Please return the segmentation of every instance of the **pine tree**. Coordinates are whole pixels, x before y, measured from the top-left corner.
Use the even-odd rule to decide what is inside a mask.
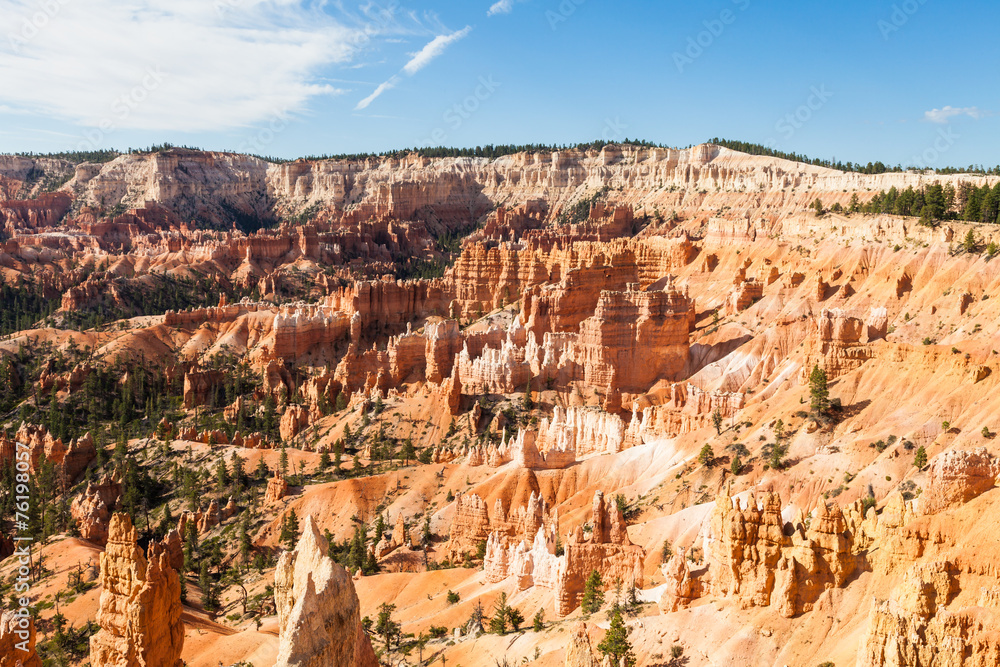
[[[239,524],[239,536],[240,558],[245,568],[248,564],[250,559],[250,554],[252,550],[252,543],[250,535],[249,522],[248,516],[245,512]]]
[[[545,613],[543,608],[539,608],[538,612],[534,616],[532,621],[533,627],[534,632],[542,632],[544,629],[544,617]]]
[[[244,468],[244,460],[234,451],[231,458],[231,478],[234,484],[241,488],[246,479],[246,474]]]
[[[616,605],[611,611],[610,626],[604,638],[598,645],[598,650],[606,656],[610,657],[613,665],[620,665],[624,659],[625,666],[632,667],[635,663],[635,657],[633,653],[631,644],[628,640],[628,634],[619,609]]]
[[[285,543],[288,550],[293,549],[299,537],[299,521],[295,510],[292,509],[282,522],[282,526],[278,541]]]
[[[599,572],[595,569],[592,570],[585,583],[585,588],[581,603],[581,608],[584,614],[592,614],[599,610],[604,604],[603,583]]]
[[[364,562],[362,570],[365,575],[371,575],[377,573],[379,570],[379,566],[374,554],[374,550],[368,550]]]
[[[331,466],[331,460],[327,449],[323,449],[320,457],[319,466],[320,470],[325,470]]]
[[[717,407],[712,413],[711,417],[713,425],[717,432],[717,435],[721,435],[721,431],[723,422],[723,418],[720,410]]]
[[[978,244],[973,229],[970,228],[967,233],[962,243],[962,249],[968,253],[973,253],[976,251]]]
[[[379,607],[379,611],[374,629],[374,633],[382,637],[388,652],[392,640],[398,638],[401,628],[400,624],[392,619],[392,614],[396,608],[395,604],[383,603]]]
[[[400,452],[400,456],[403,460],[405,465],[416,457],[414,446],[411,438],[406,438]]]
[[[700,451],[698,459],[700,465],[712,466],[710,465],[714,460],[714,452],[711,446],[706,443]]]
[[[524,617],[522,613],[519,609],[513,607],[509,607],[507,617],[513,631],[518,632],[520,631],[520,627],[524,622]]]
[[[812,412],[818,415],[825,414],[829,409],[830,405],[829,398],[828,381],[827,376],[824,370],[820,369],[818,365],[815,365],[809,377],[810,393],[811,400],[810,405]]]
[[[922,444],[917,450],[915,455],[914,462],[914,466],[921,469],[927,465],[927,456],[925,448]]]
[[[507,595],[504,591],[499,597],[494,608],[494,614],[489,623],[490,628],[490,632],[500,635],[506,635],[508,619],[510,608],[507,603]]]
[[[735,454],[732,460],[731,465],[730,471],[734,476],[739,475],[740,471],[742,470],[743,464],[738,454]]]
[[[159,531],[162,535],[166,535],[173,527],[174,523],[174,519],[171,512],[169,502],[164,504],[163,517],[160,526],[161,526]]]
[[[217,466],[216,473],[218,489],[221,491],[227,487],[229,482],[229,473],[225,463],[225,459],[220,457]]]

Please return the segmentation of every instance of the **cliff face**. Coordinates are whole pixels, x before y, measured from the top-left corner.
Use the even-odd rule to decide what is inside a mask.
[[[137,545],[137,535],[127,515],[115,514],[109,523],[107,549],[101,556],[101,597],[97,620],[101,630],[90,639],[91,664],[95,667],[181,667],[183,662],[180,657],[184,642],[184,627],[181,620],[180,585],[177,573],[172,569],[167,554],[152,555],[148,560]]]
[[[327,556],[328,544],[316,527],[311,516],[306,516],[301,536],[294,550],[281,555],[275,573],[275,602],[278,613],[279,632],[278,667],[377,667],[377,661],[368,638],[361,625],[358,600],[350,574]]]
[[[953,562],[941,561],[916,565],[910,569],[902,583],[889,600],[875,600],[868,621],[868,629],[858,654],[858,667],[916,667],[973,665],[984,667],[1000,663],[1000,638],[996,631],[1000,615],[996,588],[983,588],[973,606],[955,609],[948,606],[960,589]]]
[[[729,192],[754,193],[772,213],[807,206],[816,195],[919,186],[930,177],[912,173],[867,176],[769,158],[750,156],[709,144],[682,150],[608,146],[600,151],[566,151],[505,156],[494,160],[471,158],[430,159],[416,156],[348,161],[304,161],[275,165],[247,156],[176,149],[151,155],[125,155],[103,165],[81,165],[65,188],[92,203],[137,203],[156,201],[190,217],[218,212],[220,200],[247,211],[266,212],[271,208],[299,209],[316,204],[362,219],[389,216],[405,220],[421,214],[431,221],[475,218],[496,202],[512,208],[543,199],[553,209],[606,185],[614,190],[626,186],[636,200],[658,204],[661,210],[681,209],[686,202],[685,192],[697,192],[707,207],[719,208]],[[0,168],[0,176],[22,180],[33,167],[52,172],[67,170],[61,162],[8,157]],[[746,195],[736,212],[750,205]],[[781,193],[762,198],[760,192]],[[932,177],[950,181],[952,177]]]

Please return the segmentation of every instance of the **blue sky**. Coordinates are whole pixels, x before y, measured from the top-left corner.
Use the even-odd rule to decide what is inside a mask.
[[[732,0],[638,2],[597,0],[468,0],[353,2],[277,0],[0,0],[0,151],[51,151],[95,147],[127,148],[166,142],[287,157],[315,154],[365,152],[426,145],[472,146],[490,143],[572,143],[597,139],[639,138],[681,147],[718,136],[762,143],[816,157],[936,166],[1000,163],[1000,101],[990,73],[1000,60],[1000,42],[989,37],[1000,16],[996,3],[930,0],[809,2]]]

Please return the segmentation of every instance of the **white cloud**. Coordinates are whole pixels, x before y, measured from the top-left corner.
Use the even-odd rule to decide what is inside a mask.
[[[39,4],[31,0],[0,0],[0,14],[10,28],[6,36],[0,34],[0,89],[7,107],[84,126],[192,132],[220,130],[250,125],[280,113],[302,111],[313,98],[343,92],[319,79],[325,67],[347,64],[375,38],[394,30],[393,18],[347,24],[326,13],[320,0],[129,0],[89,0],[85,3],[63,0],[44,3],[47,14],[40,19]]]
[[[393,88],[399,83],[400,79],[399,75],[394,75],[393,77],[379,85],[373,93],[359,102],[356,106],[354,110],[361,110],[365,109],[376,99],[385,92]]]
[[[499,0],[491,5],[486,16],[491,17],[504,14],[508,14],[512,12],[515,4],[526,2],[529,0]]]
[[[500,14],[507,14],[511,12],[513,8],[514,0],[499,0],[490,7],[487,14],[488,16],[492,16]]]
[[[935,109],[925,112],[924,119],[930,122],[942,124],[948,123],[952,117],[964,115],[978,120],[987,114],[977,107],[971,107],[957,108],[950,106],[946,106],[940,109]]]
[[[421,49],[418,53],[414,54],[410,61],[404,66],[403,71],[407,74],[411,76],[415,74],[436,58],[441,55],[450,44],[463,38],[469,34],[472,30],[471,26],[467,26],[461,30],[455,32],[448,35],[441,35],[436,37]]]
[[[409,76],[413,76],[442,54],[450,44],[467,36],[473,30],[470,25],[460,30],[446,35],[439,35],[426,45],[418,52],[411,55],[411,59],[406,63],[399,74],[394,75],[388,80],[379,85],[373,93],[356,104],[355,110],[364,110],[376,99],[385,92],[397,86],[403,73]]]

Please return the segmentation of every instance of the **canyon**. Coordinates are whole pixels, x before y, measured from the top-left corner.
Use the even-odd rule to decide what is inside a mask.
[[[867,175],[703,145],[681,150],[619,145],[483,158],[392,157],[271,163],[253,156],[180,149],[122,155],[102,164],[0,155],[0,275],[12,291],[0,346],[0,466],[50,481],[48,521],[39,513],[37,603],[61,590],[62,607],[39,606],[32,627],[36,651],[51,657],[57,612],[76,631],[91,621],[90,665],[261,665],[493,664],[598,665],[612,607],[621,609],[637,665],[821,664],[908,667],[1000,663],[998,537],[989,526],[1000,507],[997,411],[1000,227],[858,211],[883,189],[996,185],[998,177],[910,171]],[[488,631],[503,603],[532,620],[506,635]],[[590,613],[582,602],[596,581],[606,606]],[[13,554],[14,528],[4,523],[0,556]],[[45,193],[31,172],[63,184]],[[4,579],[19,566],[10,556],[0,563]],[[4,615],[0,648],[14,623]]]

